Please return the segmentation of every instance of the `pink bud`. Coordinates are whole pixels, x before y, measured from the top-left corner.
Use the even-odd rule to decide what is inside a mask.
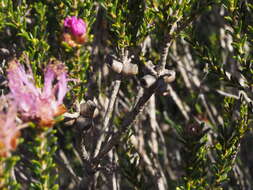
[[[75,17],[77,16],[71,16],[73,17],[68,16],[64,21],[64,27],[70,31],[72,35],[77,36],[81,36],[85,34],[86,32],[86,24],[82,19]]]

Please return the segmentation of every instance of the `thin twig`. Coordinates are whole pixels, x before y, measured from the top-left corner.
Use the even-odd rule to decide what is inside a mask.
[[[177,22],[179,21],[177,21],[172,24],[171,29],[168,35],[165,35],[164,44],[161,50],[161,56],[160,63],[157,73],[158,71],[158,75],[160,75],[165,69],[167,59],[168,55],[168,52],[172,42],[173,37],[172,34],[173,34],[177,27]],[[180,19],[181,18],[177,19],[180,20]]]
[[[161,76],[156,82],[147,89],[145,89],[143,96],[140,98],[136,105],[132,110],[132,111],[127,114],[125,116],[121,126],[121,130],[117,133],[112,136],[108,143],[105,144],[94,159],[94,163],[98,163],[101,158],[111,150],[114,146],[114,145],[118,144],[120,140],[121,134],[125,132],[128,128],[135,120],[138,114],[143,110],[144,106],[149,99],[155,92],[163,83],[163,79]]]
[[[174,90],[171,85],[168,85],[168,90],[169,88],[170,95],[180,110],[182,114],[187,121],[189,120],[188,108],[189,108],[186,104],[185,102],[182,102],[178,95]]]
[[[69,161],[65,154],[61,149],[59,152],[59,156],[61,159],[62,160],[58,159],[58,163],[59,161],[61,165],[64,166],[64,167],[69,173],[73,178],[77,184],[81,181],[81,178],[76,175],[72,167],[71,166]]]
[[[105,114],[102,128],[102,132],[101,136],[98,141],[95,151],[94,155],[95,157],[98,153],[105,138],[105,132],[108,128],[110,119],[110,117],[112,113],[116,98],[117,98],[117,94],[118,94],[121,83],[121,80],[117,80],[114,82],[113,89],[110,100],[108,105],[107,110]]]
[[[192,14],[190,18],[189,16],[188,19],[181,21],[183,22],[178,22],[180,21],[182,17],[178,17],[177,21],[176,21],[173,23],[169,32],[169,34],[165,35],[164,44],[161,50],[161,56],[160,63],[158,71],[158,74],[163,72],[164,68],[165,69],[168,53],[170,46],[173,40],[174,39],[179,35],[182,30],[183,30],[188,26],[196,19],[199,14],[199,12],[196,12]]]
[[[121,83],[121,79],[117,79],[114,81],[113,90],[111,94],[111,97],[105,115],[102,128],[102,132],[101,136],[98,141],[97,145],[95,149],[94,156],[95,157],[97,156],[101,148],[102,144],[105,139],[106,136],[105,133],[109,126],[110,116],[112,115],[113,109],[117,96],[118,95]],[[127,62],[129,61],[128,58],[128,51],[124,51],[124,49],[122,49],[123,65]]]
[[[154,155],[153,157],[151,153],[151,155],[155,168],[156,171],[158,175],[156,180],[157,180],[158,189],[160,190],[164,190],[167,189],[167,181],[164,172],[161,168],[160,159],[159,161],[158,154],[159,149],[158,145],[158,141],[157,130],[159,127],[156,118],[156,108],[155,99],[155,95],[152,95],[149,102],[149,113],[151,130],[151,140],[150,147]]]

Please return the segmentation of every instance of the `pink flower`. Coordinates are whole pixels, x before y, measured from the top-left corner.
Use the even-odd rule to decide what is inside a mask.
[[[32,72],[26,72],[24,68],[18,61],[14,60],[9,63],[8,74],[9,87],[11,92],[11,96],[14,100],[18,107],[18,112],[20,113],[22,120],[29,120],[37,122],[42,128],[44,126],[49,127],[53,126],[54,122],[54,118],[62,114],[66,111],[65,107],[63,104],[63,99],[66,94],[67,90],[67,76],[65,68],[63,64],[58,62],[52,63],[48,65],[45,71],[44,76],[44,85],[43,89],[36,87],[35,82],[32,75]]]
[[[86,24],[82,19],[75,17],[77,16],[71,16],[73,17],[67,16],[69,17],[65,18],[64,23],[64,27],[70,31],[72,35],[77,36],[81,36],[85,34],[86,32]]]
[[[0,157],[6,157],[10,155],[10,151],[12,151],[16,149],[18,138],[20,135],[20,129],[23,127],[18,127],[16,124],[15,120],[16,116],[16,109],[14,105],[10,103],[8,111],[2,111],[4,110],[3,107],[1,108],[0,113]],[[6,101],[2,99],[4,99],[3,96],[0,100],[1,100],[1,104],[5,104]]]

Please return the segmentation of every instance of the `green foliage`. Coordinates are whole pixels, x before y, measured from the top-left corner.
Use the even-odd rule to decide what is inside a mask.
[[[31,65],[37,87],[43,87],[43,72],[47,64],[54,59],[64,62],[68,70],[69,91],[64,101],[69,113],[79,112],[76,105],[82,100],[90,99],[95,101],[97,105],[93,128],[79,133],[74,120],[66,130],[64,117],[58,117],[61,128],[44,130],[36,128],[35,124],[24,131],[24,142],[14,155],[0,161],[0,178],[9,189],[22,189],[22,177],[17,173],[25,164],[24,174],[28,175],[29,189],[47,189],[76,188],[83,182],[92,183],[93,190],[108,185],[107,189],[112,189],[111,180],[114,180],[126,189],[147,189],[156,187],[157,183],[163,181],[163,188],[196,190],[234,188],[231,179],[247,181],[245,176],[249,174],[250,167],[242,169],[244,175],[239,179],[233,170],[241,162],[240,145],[246,134],[251,134],[252,106],[253,61],[252,57],[253,29],[253,5],[250,1],[236,0],[183,0],[179,1],[167,0],[54,0],[37,1],[25,0],[0,0],[0,45],[1,71],[1,76],[6,73],[6,62],[15,56],[25,67]],[[95,148],[101,133],[107,134],[101,147],[105,147],[115,135],[122,131],[122,118],[135,107],[136,90],[142,89],[142,77],[151,73],[155,80],[160,77],[151,72],[156,72],[162,58],[165,58],[166,68],[174,68],[177,72],[176,82],[165,87],[170,96],[166,97],[156,92],[155,113],[152,118],[151,109],[144,110],[136,121],[125,128],[130,129],[119,135],[120,143],[112,152],[115,161],[109,155],[104,156],[101,162],[92,165],[96,159]],[[87,34],[84,44],[73,47],[62,41],[63,21],[68,16],[76,16],[83,19],[87,24]],[[138,65],[139,73],[135,76],[126,76],[118,75],[104,65],[107,54],[113,54],[122,63],[124,56],[132,57],[131,63]],[[108,109],[108,104],[111,100],[111,79],[120,78],[122,84],[110,117],[108,130],[103,127],[104,116]],[[83,146],[82,141],[86,142],[87,153],[86,158],[79,146]],[[67,155],[69,163],[61,157],[59,158],[57,150],[61,151]],[[137,143],[143,143],[140,149],[131,140],[133,134]],[[107,169],[109,164],[115,164],[119,170]],[[67,173],[59,171],[67,165]],[[75,137],[86,136],[83,141]],[[88,90],[98,90],[88,95]],[[149,60],[154,65],[148,67]],[[3,50],[10,52],[4,55]],[[102,171],[106,168],[109,172]],[[12,176],[18,176],[17,180]]]
[[[117,147],[117,152],[120,157],[119,162],[119,163],[123,177],[127,179],[127,183],[128,183],[130,187],[137,189],[143,189],[147,188],[147,183],[145,183],[145,179],[143,177],[142,172],[138,167],[139,163],[139,159],[140,159],[138,154],[133,146],[130,142],[129,139],[131,135],[125,137],[125,140],[128,141],[128,142],[126,147]]]
[[[236,101],[230,98],[226,98],[224,101],[224,126],[218,126],[218,132],[217,141],[215,145],[216,159],[215,163],[213,163],[212,167],[214,174],[214,179],[212,179],[212,183],[213,183],[212,187],[220,187],[222,183],[228,180],[228,175],[232,168],[235,162],[236,157],[238,153],[241,140],[249,129],[248,112],[248,108],[247,104],[239,102],[234,102]],[[235,119],[234,116],[236,106],[239,106],[240,110],[240,118]]]
[[[57,139],[54,135],[56,132],[56,130],[50,129],[46,131],[39,131],[35,138],[33,142],[29,142],[28,149],[30,149],[33,159],[29,162],[31,162],[31,166],[30,170],[34,173],[34,177],[37,181],[31,183],[29,188],[39,190],[52,189],[56,190],[59,189],[59,185],[57,183],[58,173],[57,175],[56,165],[53,159],[57,148]]]
[[[11,189],[15,190],[19,190],[21,187],[21,186],[17,181],[12,178],[11,174],[13,171],[13,169],[17,162],[19,161],[20,157],[18,156],[10,156],[12,157],[4,158],[0,158],[0,188],[4,190]]]
[[[207,158],[207,134],[210,129],[205,129],[204,123],[200,124],[193,123],[187,125],[183,128],[177,125],[168,119],[167,121],[172,124],[172,126],[176,128],[177,134],[178,135],[177,140],[183,144],[181,152],[183,159],[183,170],[186,171],[182,181],[184,185],[176,188],[191,189],[205,189],[208,187],[207,176],[207,170],[206,166],[208,161]]]

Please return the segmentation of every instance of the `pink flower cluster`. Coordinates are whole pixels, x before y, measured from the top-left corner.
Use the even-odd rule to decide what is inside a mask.
[[[36,122],[39,126],[44,127],[49,127],[53,126],[55,122],[54,118],[62,114],[66,111],[65,107],[63,104],[63,99],[67,91],[67,83],[66,70],[63,64],[58,62],[49,64],[46,69],[44,75],[44,85],[43,89],[36,87],[36,85],[30,68],[30,72],[26,72],[24,68],[18,61],[15,60],[10,62],[8,70],[8,75],[9,87],[11,92],[10,96],[13,98],[22,119],[26,121],[32,121]]]
[[[17,114],[24,121],[32,121],[36,123],[41,127],[52,127],[55,122],[55,117],[59,116],[66,111],[65,107],[63,103],[63,99],[67,92],[67,73],[65,67],[61,62],[53,61],[46,67],[44,75],[44,84],[43,88],[37,87],[31,71],[26,72],[24,67],[16,60],[11,60],[9,64],[7,77],[10,90],[10,94],[5,97],[0,97],[0,157],[6,157],[10,155],[10,152],[16,149],[18,138],[20,135],[20,130],[26,126],[24,125],[17,125],[16,118]]]
[[[21,127],[19,127],[17,126],[15,121],[16,117],[16,109],[14,105],[10,105],[8,111],[4,111],[3,107],[1,108],[0,115],[0,157],[5,157],[9,156],[10,152],[11,151],[15,150],[17,145],[17,139],[19,136]],[[3,97],[1,97],[1,104],[3,104],[7,102],[3,101]]]
[[[62,36],[63,41],[67,43],[68,45],[72,47],[76,47],[79,45],[84,43],[86,38],[86,32],[87,28],[86,23],[80,18],[75,17],[77,16],[71,16],[73,17],[68,16],[64,21],[64,29],[65,31]]]

